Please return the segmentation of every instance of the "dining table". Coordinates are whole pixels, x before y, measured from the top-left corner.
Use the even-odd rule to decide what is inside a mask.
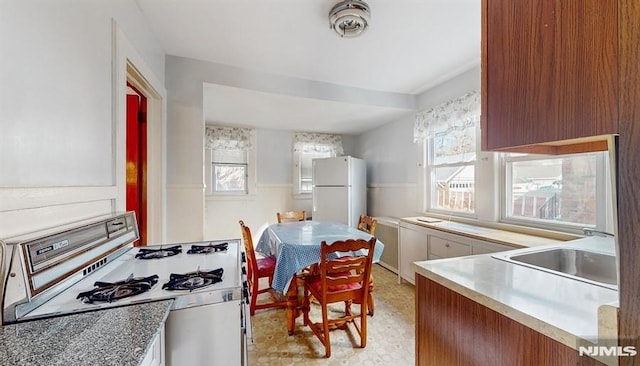
[[[345,224],[325,221],[299,221],[278,223],[269,225],[261,234],[255,247],[255,251],[265,256],[272,256],[276,259],[276,263],[271,287],[282,294],[287,296],[287,326],[289,334],[293,334],[295,326],[295,320],[299,314],[300,304],[298,289],[298,274],[306,268],[320,261],[320,245],[324,240],[329,244],[339,240],[356,239],[370,240],[372,235]],[[385,245],[379,240],[375,241],[373,263],[379,262]],[[348,255],[352,253],[342,253]]]

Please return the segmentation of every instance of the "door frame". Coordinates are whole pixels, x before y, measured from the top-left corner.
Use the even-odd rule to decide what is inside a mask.
[[[112,205],[114,211],[124,211],[126,207],[126,104],[127,82],[131,84],[147,98],[147,230],[147,245],[164,243],[166,236],[166,116],[166,90],[163,83],[158,79],[129,41],[114,20],[113,24],[114,56],[114,81],[113,93],[114,102],[113,143],[114,153],[113,174],[117,188],[117,196]]]

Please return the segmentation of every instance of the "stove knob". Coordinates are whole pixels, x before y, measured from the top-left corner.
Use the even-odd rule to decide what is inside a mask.
[[[246,257],[245,252],[242,252],[241,254],[242,262],[245,263],[246,263]]]
[[[246,276],[247,274],[246,268],[243,266],[242,269],[242,274]]]
[[[245,281],[243,284],[243,293],[244,299],[246,304],[249,304],[249,294],[247,282]]]

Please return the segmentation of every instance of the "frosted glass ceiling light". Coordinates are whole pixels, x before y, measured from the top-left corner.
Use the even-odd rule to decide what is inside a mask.
[[[342,37],[354,37],[359,35],[367,28],[370,21],[370,11],[369,7],[364,1],[358,0],[345,0],[335,5],[331,10],[329,14],[330,27],[339,35]]]

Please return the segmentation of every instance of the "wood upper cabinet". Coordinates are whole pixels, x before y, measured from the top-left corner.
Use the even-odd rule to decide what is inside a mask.
[[[598,138],[591,137],[617,133],[619,116],[618,105],[619,94],[618,61],[618,0],[483,0],[482,59],[482,150],[492,150],[561,153],[546,143],[564,140],[583,139],[562,144],[578,143],[582,150],[603,150]]]

